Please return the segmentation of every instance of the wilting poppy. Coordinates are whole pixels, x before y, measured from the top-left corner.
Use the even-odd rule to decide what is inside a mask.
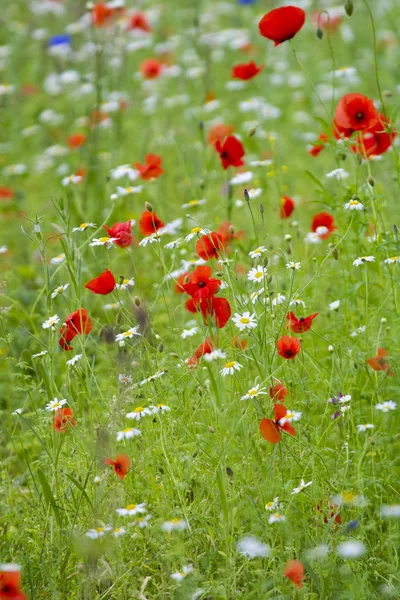
[[[68,316],[60,329],[61,337],[59,344],[64,350],[72,350],[72,348],[69,344],[77,334],[89,334],[92,329],[92,322],[88,315],[87,310],[83,308],[79,308]]]
[[[145,162],[144,166],[139,163],[134,163],[134,165],[139,172],[142,179],[147,180],[155,179],[165,172],[164,171],[161,166],[162,162],[162,157],[156,154],[147,154],[145,157]]]
[[[145,210],[141,215],[139,223],[140,231],[144,236],[148,236],[155,233],[159,229],[165,226],[165,223],[160,219],[158,217],[154,211]]]
[[[231,309],[228,301],[224,298],[218,298],[214,296],[213,297],[204,299],[199,303],[194,302],[193,298],[190,298],[185,305],[186,309],[193,313],[201,311],[205,320],[208,323],[210,319],[214,322],[217,328],[223,328],[228,321],[231,315]]]
[[[19,567],[16,565],[2,565],[2,569],[0,571],[0,599],[3,600],[26,600],[27,596],[24,594],[20,588],[21,582],[21,577]]]
[[[117,454],[115,460],[108,458],[105,459],[104,462],[107,465],[112,465],[117,476],[122,480],[124,479],[129,470],[130,460],[128,456],[124,454]]]
[[[107,269],[97,277],[88,282],[85,287],[95,294],[106,295],[110,293],[114,290],[116,285],[116,281],[112,273]]]
[[[390,367],[389,363],[386,358],[388,355],[388,351],[383,348],[378,348],[377,356],[366,359],[367,364],[375,371],[380,371],[380,370],[385,372],[389,371],[388,374],[389,376],[393,376],[393,372],[390,372]]]
[[[214,295],[218,290],[221,284],[220,280],[214,278],[210,278],[212,271],[211,267],[207,266],[198,266],[189,276],[189,281],[182,285],[185,292],[191,296],[196,303],[200,302],[204,298],[208,298]]]
[[[334,217],[326,212],[322,212],[316,214],[313,218],[311,225],[311,231],[316,232],[321,239],[327,239],[336,228],[334,221]]]
[[[205,341],[196,349],[193,355],[187,362],[190,367],[194,367],[198,365],[201,357],[212,352],[214,348],[214,345],[210,337],[207,337]]]
[[[145,32],[151,32],[152,29],[144,13],[138,11],[133,14],[130,19],[128,26],[129,30],[139,29]]]
[[[301,346],[300,341],[296,338],[288,336],[282,336],[277,342],[277,346],[278,352],[280,356],[286,359],[294,359],[300,350]]]
[[[271,398],[275,401],[279,401],[282,402],[284,401],[288,391],[284,384],[282,382],[278,382],[268,390]]]
[[[289,421],[285,420],[285,417],[287,413],[287,409],[281,404],[275,404],[274,407],[275,419],[263,419],[260,423],[260,430],[262,437],[271,443],[278,443],[281,439],[281,430],[293,436],[297,435],[294,429],[291,425]]]
[[[242,159],[245,154],[243,146],[239,139],[234,136],[230,135],[221,143],[218,139],[216,143],[215,142],[215,147],[220,156],[223,168],[226,170],[229,166],[237,167],[241,166],[245,163]]]
[[[290,579],[298,588],[302,588],[302,582],[304,578],[304,568],[301,562],[297,560],[289,560],[286,565],[284,569],[284,576]]]
[[[306,18],[306,13],[300,8],[292,6],[284,6],[270,11],[259,21],[259,31],[262,36],[274,41],[276,47],[277,46],[287,40],[292,39],[303,26]]]
[[[237,78],[243,80],[248,80],[256,76],[264,67],[264,65],[257,66],[253,60],[248,63],[241,63],[233,67],[232,72],[232,78]]]
[[[70,426],[74,426],[78,423],[74,418],[74,413],[72,409],[68,407],[59,409],[55,412],[54,423],[54,427],[57,432],[63,432]]]
[[[318,156],[323,149],[324,149],[325,145],[328,141],[328,137],[325,133],[321,133],[318,138],[317,140],[308,151],[310,155],[314,157]]]
[[[303,333],[307,331],[311,328],[313,319],[320,313],[316,313],[307,317],[297,318],[293,312],[289,312],[286,316],[287,322],[288,320],[287,327],[296,333]]]
[[[154,79],[158,77],[161,73],[163,65],[158,59],[146,59],[141,63],[140,68],[141,73],[144,79]]]
[[[211,232],[211,233],[203,235],[196,243],[196,251],[200,258],[204,260],[208,260],[212,258],[218,258],[220,253],[223,248],[223,243],[219,234],[215,232]]]
[[[372,100],[361,94],[355,93],[351,93],[345,95],[340,99],[334,115],[334,123],[340,131],[345,130],[362,131],[367,129],[376,124],[379,116]]]
[[[208,144],[213,145],[218,141],[223,142],[229,135],[233,133],[234,129],[233,126],[218,123],[210,127],[207,140]]]
[[[287,196],[283,196],[280,201],[281,203],[280,211],[280,215],[281,219],[283,219],[287,218],[291,215],[295,208],[295,204],[293,200],[289,197]]]
[[[80,133],[69,136],[67,140],[68,145],[71,149],[75,149],[78,148],[84,144],[86,140],[86,136],[81,133]]]
[[[132,241],[132,235],[131,231],[132,227],[132,223],[130,219],[129,221],[123,222],[117,222],[111,227],[104,225],[102,226],[107,232],[110,237],[116,239],[115,244],[120,247],[127,247],[131,245]]]

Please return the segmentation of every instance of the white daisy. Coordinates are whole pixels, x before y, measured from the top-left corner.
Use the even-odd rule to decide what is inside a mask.
[[[50,260],[50,263],[54,265],[62,264],[64,261],[66,257],[65,254],[62,253],[54,257]]]
[[[82,176],[76,175],[77,174],[73,174],[63,178],[61,182],[64,187],[66,187],[70,185],[75,185],[79,184],[82,180]]]
[[[75,232],[80,231],[80,232],[84,231],[88,228],[96,228],[97,226],[95,223],[87,222],[80,224],[79,227],[76,227],[72,229],[72,232]]]
[[[396,409],[397,405],[396,402],[390,400],[385,402],[376,404],[375,407],[376,409],[386,413]]]
[[[286,265],[287,269],[297,270],[301,269],[301,265],[299,262],[289,261]]]
[[[392,264],[399,263],[400,261],[400,257],[398,256],[392,256],[394,257],[390,257],[384,260],[384,263],[388,264]]]
[[[184,209],[193,208],[199,206],[201,206],[207,203],[207,200],[205,199],[197,200],[196,199],[189,201],[189,202],[182,205],[183,210]]]
[[[326,174],[327,179],[328,178],[332,178],[338,180],[343,180],[349,177],[349,173],[345,170],[342,168],[338,168]]]
[[[118,515],[123,516],[131,516],[139,514],[142,514],[147,512],[146,505],[146,503],[142,503],[138,504],[130,504],[128,505],[124,508],[117,508],[116,511]]]
[[[215,349],[211,352],[203,355],[203,359],[207,362],[211,362],[220,359],[225,359],[226,357],[226,353],[222,351],[223,350],[216,348],[218,349]]]
[[[153,414],[163,413],[166,412],[170,412],[170,407],[164,404],[160,403],[159,404],[150,406],[150,410],[151,410]]]
[[[222,376],[233,375],[236,371],[240,371],[243,367],[243,366],[235,361],[231,361],[225,364],[225,366],[220,372]]]
[[[291,493],[291,495],[295,495],[300,493],[303,490],[309,486],[312,485],[313,482],[311,481],[307,483],[304,482],[304,479],[302,479],[299,486],[293,489],[293,490]]]
[[[100,527],[96,529],[90,529],[85,535],[90,538],[93,539],[97,539],[104,536],[106,532],[110,531],[113,528],[110,526],[106,526],[104,527]]]
[[[177,248],[180,246],[181,240],[180,238],[177,239],[168,243],[164,245],[164,249],[165,248],[169,250]]]
[[[115,193],[111,195],[111,200],[116,200],[117,198],[139,193],[142,191],[143,187],[144,186],[140,185],[135,187],[130,186],[125,188],[120,186],[117,186],[116,191]]]
[[[299,421],[302,415],[302,412],[296,411],[290,411],[288,408],[287,412],[284,417],[283,417],[278,421],[279,425],[283,426],[287,423],[291,423],[293,421]]]
[[[253,179],[254,175],[252,172],[249,171],[245,172],[239,173],[232,178],[229,182],[230,185],[238,185],[250,182]]]
[[[265,289],[263,287],[251,293],[250,298],[253,305],[254,305],[262,294],[265,293]]]
[[[60,295],[69,287],[69,283],[66,283],[66,284],[58,286],[59,287],[55,288],[51,294],[51,298],[53,299]]]
[[[89,245],[89,246],[93,247],[100,246],[105,246],[109,249],[114,246],[114,244],[117,240],[117,238],[111,238],[106,236],[104,237],[98,238],[94,238]]]
[[[190,329],[184,329],[181,334],[181,338],[184,339],[191,337],[197,334],[198,333],[198,329],[197,327],[193,327]]]
[[[150,414],[151,416],[152,412],[149,408],[145,408],[145,407],[140,406],[135,408],[132,412],[130,412],[125,416],[129,419],[133,419],[139,421],[145,416]]]
[[[132,378],[130,375],[120,374],[119,374],[118,378],[120,383],[122,383],[126,385],[128,385],[132,383]]]
[[[329,310],[332,311],[337,310],[339,308],[340,304],[340,300],[336,300],[329,304]]]
[[[59,399],[55,398],[46,405],[46,410],[50,412],[55,411],[59,409],[68,402],[67,401],[66,399],[57,400]]]
[[[351,559],[361,557],[366,551],[366,547],[361,541],[357,540],[350,540],[339,543],[336,550],[339,556],[343,558],[347,558]]]
[[[271,552],[270,547],[263,543],[255,537],[251,536],[247,536],[238,542],[237,547],[238,552],[242,555],[249,559],[260,557],[264,557],[268,556]]]
[[[183,566],[182,571],[171,574],[170,576],[173,580],[177,582],[181,582],[187,575],[191,573],[193,569],[192,565],[187,565],[189,566]]]
[[[357,211],[361,211],[364,209],[364,205],[360,202],[356,200],[352,199],[347,203],[346,203],[343,205],[344,209],[352,211],[357,210]]]
[[[259,257],[259,256],[267,251],[265,247],[264,246],[260,246],[250,252],[249,251],[249,256],[254,259]]]
[[[110,172],[112,179],[117,180],[122,178],[126,176],[133,182],[139,177],[139,172],[135,169],[133,169],[131,165],[127,164],[128,165],[123,165],[117,166],[115,169],[111,169]]]
[[[306,305],[304,301],[298,298],[296,298],[292,300],[291,299],[290,306],[302,306],[304,309]]]
[[[113,528],[113,533],[114,537],[119,537],[125,534],[126,533],[126,529],[123,527],[119,527],[114,529]]]
[[[136,518],[134,521],[130,523],[131,527],[133,524],[133,526],[137,525],[140,528],[144,528],[149,526],[149,520],[151,519],[151,515],[147,514],[146,515],[137,517]]]
[[[286,517],[278,512],[274,512],[276,513],[272,513],[268,519],[268,523],[271,524],[278,522],[282,522],[286,520]]]
[[[83,355],[81,354],[76,354],[72,359],[68,360],[66,364],[70,367],[75,365],[76,363],[82,359]]]
[[[54,327],[60,320],[59,316],[57,315],[58,314],[54,315],[48,319],[42,324],[42,328],[44,329],[48,329]]]
[[[135,285],[135,281],[133,277],[129,279],[123,279],[121,283],[120,284],[116,284],[116,288],[119,289],[125,290],[129,288],[129,287],[133,287]]]
[[[47,353],[48,355],[48,351],[46,350],[45,350],[31,356],[32,359],[38,358],[46,355]]]
[[[363,265],[367,262],[375,262],[375,257],[373,256],[362,256],[364,257],[359,257],[353,261],[353,266],[358,266],[356,267]]]
[[[273,501],[270,501],[266,503],[265,508],[269,512],[278,510],[280,505],[279,501],[279,497],[275,497]]]
[[[276,307],[275,306],[283,304],[286,300],[286,296],[280,293],[278,293],[278,294],[272,301],[272,306]]]
[[[255,313],[251,314],[249,312],[245,312],[241,315],[237,313],[232,317],[232,322],[238,327],[241,332],[247,329],[252,329],[257,327],[258,323]]]
[[[267,393],[263,390],[266,388],[260,388],[260,387],[259,383],[249,390],[248,391],[245,395],[241,397],[241,400],[245,400],[253,398],[258,396],[259,395],[267,395]]]
[[[136,326],[132,328],[131,328],[124,332],[116,335],[115,341],[117,342],[122,341],[126,339],[130,339],[134,336],[141,336],[141,334],[138,330],[140,326]]]
[[[373,429],[375,425],[367,423],[365,424],[357,424],[357,430],[360,432],[365,432],[370,429]]]
[[[125,428],[124,430],[117,432],[117,441],[120,441],[124,439],[130,439],[141,435],[141,431],[137,429],[133,428]]]
[[[249,281],[256,282],[261,282],[267,274],[267,268],[261,265],[258,266],[254,268],[253,268],[247,273],[247,277]]]
[[[185,241],[188,242],[190,241],[197,236],[207,235],[211,233],[211,230],[207,229],[204,229],[200,227],[194,227],[196,228],[192,228],[191,232],[185,237]]]
[[[381,508],[381,516],[384,518],[388,518],[392,517],[399,518],[400,516],[400,504],[396,504],[398,505],[383,505]]]
[[[183,531],[183,530],[187,529],[188,525],[186,521],[187,520],[177,518],[164,522],[161,526],[162,531],[170,532],[174,530],[179,531]]]

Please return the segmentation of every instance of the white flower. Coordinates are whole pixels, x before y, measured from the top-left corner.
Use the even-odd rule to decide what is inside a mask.
[[[106,310],[110,310],[117,309],[124,305],[124,302],[122,301],[114,303],[108,303],[104,305],[104,309]]]
[[[148,377],[140,382],[141,387],[142,386],[159,378],[163,376],[163,375],[168,371],[164,370],[156,373],[155,374]]]
[[[207,362],[211,362],[220,359],[225,359],[226,357],[226,353],[222,351],[223,350],[216,348],[218,349],[215,349],[211,352],[203,355],[203,359]]]
[[[84,231],[88,228],[96,228],[97,226],[95,223],[87,222],[79,225],[79,227],[76,227],[72,229],[72,232],[75,232],[80,231],[80,232]]]
[[[190,329],[184,329],[181,334],[181,338],[184,339],[188,338],[186,337],[191,337],[197,334],[198,333],[198,329],[197,327],[193,327]]]
[[[391,517],[400,518],[400,504],[396,504],[398,505],[383,505],[381,508],[381,516],[384,518],[389,518]]]
[[[38,358],[42,356],[45,356],[48,352],[49,351],[45,350],[31,356],[32,359]]]
[[[301,269],[301,265],[299,262],[289,261],[286,265],[287,269],[297,270]]]
[[[181,582],[187,575],[191,573],[193,569],[192,565],[187,565],[189,566],[183,566],[182,571],[171,574],[170,576],[174,581]]]
[[[366,326],[364,325],[358,328],[350,334],[350,337],[355,337],[364,332],[365,332],[366,328]]]
[[[336,549],[339,556],[346,558],[352,559],[353,558],[357,558],[363,555],[367,551],[363,543],[357,540],[349,540],[339,544]]]
[[[192,200],[187,203],[183,204],[182,207],[184,209],[192,208],[198,206],[204,205],[207,201],[206,199],[202,199],[200,200]]]
[[[158,231],[148,236],[143,238],[139,243],[140,248],[141,247],[146,247],[148,244],[159,243],[160,241],[161,230]]]
[[[327,179],[328,178],[333,178],[337,180],[341,180],[345,179],[349,177],[349,173],[345,170],[342,168],[338,168],[326,174]]]
[[[177,248],[180,246],[181,240],[180,238],[177,239],[168,243],[164,245],[164,249],[165,248],[169,250]]]
[[[77,362],[81,360],[83,355],[81,354],[76,354],[72,359],[68,360],[66,364],[70,367],[75,365]]]
[[[286,296],[280,293],[278,293],[277,297],[272,300],[272,306],[276,307],[275,306],[283,304],[286,300]]]
[[[191,232],[185,237],[185,241],[188,242],[190,241],[197,236],[207,235],[211,233],[211,230],[207,229],[204,229],[200,227],[196,227],[191,230]]]
[[[233,177],[230,181],[230,185],[237,185],[246,183],[250,182],[253,178],[254,176],[252,172],[248,171],[246,172],[239,173]]]
[[[343,206],[346,210],[355,211],[353,210],[361,211],[364,209],[364,205],[360,202],[356,200],[352,199],[349,202],[344,204]]]
[[[170,412],[170,407],[164,404],[160,403],[159,404],[150,406],[150,410],[152,411],[152,414],[164,413],[165,412]]]
[[[276,522],[282,522],[286,520],[286,517],[283,515],[277,512],[273,513],[272,513],[268,519],[268,523],[271,524],[275,523]]]
[[[64,187],[66,187],[70,185],[75,185],[79,184],[82,180],[82,176],[76,175],[77,174],[73,174],[63,178],[61,182]]]
[[[142,514],[147,512],[146,505],[146,503],[141,503],[139,504],[130,504],[124,508],[117,508],[116,511],[118,515],[123,516],[131,516],[139,514]]]
[[[98,246],[105,246],[109,249],[114,246],[114,244],[117,240],[117,238],[112,238],[105,236],[106,237],[97,238],[93,238],[89,246],[93,247]]]
[[[129,413],[125,416],[129,419],[133,419],[139,421],[145,416],[150,414],[151,416],[152,412],[149,408],[145,408],[145,407],[140,406],[135,408],[132,412]]]
[[[131,384],[132,382],[132,377],[129,375],[119,374],[118,378],[120,382],[126,385]]]
[[[111,200],[115,200],[119,197],[123,197],[128,195],[140,193],[142,191],[143,187],[144,186],[140,185],[135,187],[130,186],[125,188],[120,186],[117,186],[116,191],[117,192],[111,195]]]
[[[123,527],[118,527],[113,530],[113,533],[114,537],[119,537],[125,534],[126,533],[126,529]]]
[[[90,529],[85,535],[90,538],[92,539],[96,539],[104,536],[106,532],[110,531],[113,528],[110,526],[106,526],[104,527],[100,527],[96,529]]]
[[[333,311],[338,309],[340,305],[340,300],[336,300],[329,304],[329,310]]]
[[[306,243],[310,243],[315,244],[320,243],[322,240],[319,234],[315,231],[316,232],[309,232],[304,240]]]
[[[257,302],[258,298],[264,293],[265,293],[265,289],[263,287],[251,293],[250,298],[253,305]]]
[[[50,260],[50,263],[53,264],[57,265],[63,263],[66,257],[64,253],[60,254]]]
[[[302,306],[304,308],[306,305],[304,301],[298,298],[296,298],[292,300],[291,299],[290,306]]]
[[[16,410],[12,412],[12,415],[18,415],[22,414],[23,410],[23,408],[17,408]],[[0,570],[1,572],[1,567]]]
[[[345,395],[339,395],[339,399],[338,397],[339,403],[343,404],[347,403],[351,401],[351,395],[347,394]]]
[[[245,312],[241,315],[236,312],[234,316],[231,321],[238,327],[241,332],[247,329],[251,329],[256,328],[258,323],[256,317],[255,313],[251,314],[249,312]]]
[[[260,265],[254,268],[253,268],[247,273],[247,277],[249,281],[258,282],[262,281],[263,279],[267,274],[267,268],[262,266],[263,265]]]
[[[399,263],[400,261],[400,257],[398,256],[392,256],[394,257],[390,257],[384,260],[384,263],[388,264],[392,264]]]
[[[132,182],[136,180],[139,176],[139,172],[131,167],[128,163],[127,165],[122,165],[118,166],[114,169],[111,169],[110,172],[112,179],[117,180],[127,176]]]
[[[273,511],[275,511],[280,508],[279,507],[280,503],[279,502],[279,497],[275,497],[273,501],[266,502],[265,509],[270,512]]]
[[[372,424],[366,423],[368,424],[357,424],[357,428],[359,432],[364,432],[370,429],[373,429],[374,427],[374,425]]]
[[[270,547],[263,543],[255,537],[251,536],[247,536],[238,542],[237,547],[238,552],[242,555],[249,559],[260,557],[265,557],[269,555],[271,551]]]
[[[131,328],[124,332],[116,335],[115,341],[117,342],[122,341],[126,339],[131,339],[135,335],[139,336],[141,335],[138,330],[139,326],[134,326],[136,327]]]
[[[247,193],[249,198],[251,199],[255,199],[259,197],[262,193],[262,188],[252,188],[247,191]]]
[[[134,437],[139,436],[141,435],[141,431],[137,429],[133,428],[125,428],[124,430],[117,432],[117,441],[120,441],[124,439],[130,439]]]
[[[58,314],[54,315],[48,319],[42,324],[42,328],[44,329],[48,329],[55,326],[59,321],[60,320]]]
[[[249,251],[249,256],[254,259],[259,257],[259,256],[267,251],[265,247],[264,246],[260,246],[250,252]]]
[[[181,531],[185,530],[188,526],[186,520],[177,518],[176,519],[172,519],[163,523],[161,526],[162,531],[170,532],[174,530]]]
[[[252,388],[243,396],[242,395],[241,400],[246,400],[255,397],[259,395],[267,395],[267,393],[263,390],[266,388],[260,388],[260,387],[259,383]]]
[[[57,400],[59,399],[55,398],[47,404],[46,405],[46,410],[50,412],[55,411],[59,409],[68,402],[67,401],[66,399]]]
[[[290,411],[288,408],[285,416],[278,421],[279,425],[283,426],[287,423],[291,423],[293,421],[297,421],[301,418],[302,414],[302,412],[294,411]]]
[[[121,284],[116,284],[116,288],[124,290],[134,286],[135,285],[135,281],[133,277],[129,279],[123,279]]]
[[[291,493],[291,495],[299,494],[300,492],[309,486],[312,485],[313,482],[311,481],[307,483],[304,482],[304,479],[302,479],[300,483],[299,487],[293,489],[293,490]]]
[[[9,248],[5,245],[4,245],[0,247],[0,255],[5,254],[7,253],[8,249]]]
[[[51,294],[51,298],[53,299],[57,297],[57,296],[61,294],[69,287],[69,283],[66,283],[66,284],[59,286],[56,288],[55,288]]]
[[[375,257],[373,256],[362,256],[364,257],[359,257],[353,261],[353,266],[360,266],[366,263],[367,262],[375,262]]]
[[[243,368],[241,364],[240,364],[235,361],[231,361],[225,364],[225,366],[220,372],[222,376],[233,375],[235,371],[239,371]]]
[[[144,528],[149,526],[149,520],[151,519],[151,515],[147,514],[146,515],[139,517],[138,517],[130,524],[132,525],[136,525],[140,528]]]
[[[390,410],[395,410],[397,406],[396,402],[390,400],[385,402],[377,404],[376,405],[375,407],[376,409],[386,413],[392,411]]]

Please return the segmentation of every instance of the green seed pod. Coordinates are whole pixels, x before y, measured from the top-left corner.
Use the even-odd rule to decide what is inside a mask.
[[[164,349],[164,345],[162,344],[163,343],[159,344],[158,349],[157,347],[158,352],[162,353]]]
[[[373,187],[375,186],[375,179],[371,176],[369,176],[367,180],[369,185]]]
[[[346,0],[344,7],[346,14],[350,17],[352,16],[354,9],[353,1],[351,0]]]
[[[135,296],[134,299],[134,303],[136,307],[139,307],[141,305],[141,301],[139,297],[137,296]]]
[[[146,201],[145,203],[145,207],[147,211],[152,212],[153,212],[153,208],[151,204],[150,203]]]
[[[318,39],[322,40],[323,38],[323,33],[322,29],[318,28],[317,27],[316,34]]]

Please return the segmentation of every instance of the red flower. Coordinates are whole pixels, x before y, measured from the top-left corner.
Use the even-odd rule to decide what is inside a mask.
[[[322,212],[314,215],[311,225],[311,231],[317,232],[321,239],[327,239],[336,228],[334,224],[334,217],[326,212]]]
[[[145,162],[144,166],[139,163],[134,163],[134,165],[139,172],[142,179],[147,180],[155,179],[165,172],[161,167],[162,159],[159,155],[153,154],[147,154],[145,157]]]
[[[224,247],[231,241],[234,240],[243,239],[245,236],[244,230],[236,231],[230,222],[226,221],[221,224],[217,229],[217,233],[220,237]]]
[[[107,232],[110,237],[116,239],[116,245],[123,248],[131,245],[132,241],[132,235],[131,231],[132,225],[131,220],[124,222],[117,222],[110,228],[104,224],[103,227]]]
[[[372,100],[361,94],[354,93],[344,95],[340,100],[335,112],[334,123],[340,133],[344,133],[347,138],[349,131],[363,131],[375,125],[378,120],[378,114]]]
[[[303,317],[299,319],[295,316],[293,312],[289,312],[286,316],[287,321],[288,319],[287,327],[296,333],[303,333],[307,331],[311,328],[313,319],[320,313],[316,313],[310,316],[303,318]]]
[[[27,596],[24,594],[20,588],[21,577],[20,572],[18,568],[11,565],[3,565],[3,570],[0,571],[0,599],[3,600],[26,600]]]
[[[302,581],[304,578],[304,568],[301,562],[297,560],[289,560],[286,565],[284,571],[284,576],[290,579],[298,588],[302,588]]]
[[[287,389],[283,383],[279,382],[269,389],[269,393],[271,398],[275,401],[279,401],[283,402],[284,401],[287,394]]]
[[[389,376],[393,376],[393,374],[390,370],[390,366],[386,358],[388,355],[388,351],[382,348],[378,348],[377,356],[366,359],[367,364],[375,371],[380,371],[380,370],[385,372],[389,371],[388,374]]]
[[[108,458],[105,459],[104,462],[107,465],[112,465],[117,476],[122,480],[124,479],[129,470],[130,460],[128,456],[124,454],[117,454],[115,460]]]
[[[175,285],[174,289],[176,293],[181,294],[185,293],[184,284],[187,280],[190,274],[186,272],[179,276],[175,281]]]
[[[278,443],[281,439],[281,430],[295,437],[296,433],[295,430],[285,418],[288,410],[281,404],[275,404],[274,406],[275,420],[269,419],[263,419],[260,423],[260,430],[262,437],[271,443]]]
[[[11,199],[13,198],[15,194],[13,189],[12,188],[4,187],[0,187],[0,199]]]
[[[78,422],[73,418],[74,414],[72,409],[67,407],[68,408],[63,408],[56,410],[55,415],[54,426],[57,432],[64,432],[70,426],[75,426]]]
[[[88,282],[85,287],[95,294],[106,295],[110,293],[114,290],[116,285],[116,281],[112,273],[107,269],[97,277]]]
[[[229,135],[223,142],[223,143],[219,140],[215,143],[215,147],[220,156],[224,170],[225,170],[230,166],[238,167],[243,165],[245,163],[242,159],[245,154],[243,146],[239,139],[231,135]]]
[[[189,367],[193,367],[197,366],[199,362],[201,357],[212,352],[214,348],[214,345],[210,337],[207,337],[205,341],[196,349],[193,355],[187,362]]]
[[[300,8],[292,6],[287,6],[279,8],[273,9],[264,16],[259,23],[259,30],[261,35],[275,42],[275,46],[276,46],[294,37],[299,30],[303,27],[305,21],[306,13]]]
[[[324,149],[325,145],[328,141],[328,137],[325,133],[321,133],[318,138],[318,139],[312,146],[308,151],[310,155],[314,157],[318,156],[320,152]]]
[[[148,236],[154,233],[159,229],[165,226],[164,221],[160,220],[154,211],[144,210],[140,218],[139,225],[141,232],[144,236]]]
[[[161,73],[162,68],[163,64],[159,60],[155,59],[146,59],[141,63],[140,70],[142,75],[144,79],[154,79],[158,77]]]
[[[135,12],[131,17],[129,24],[129,28],[130,30],[139,29],[145,32],[151,32],[152,28],[146,18],[145,14],[141,12]]]
[[[215,295],[221,285],[221,281],[217,279],[211,279],[210,276],[213,270],[208,266],[198,266],[193,273],[189,276],[189,282],[182,285],[185,292],[193,298],[194,302],[199,303],[204,298],[208,298]]]
[[[277,342],[277,347],[279,355],[283,358],[288,359],[294,359],[300,350],[301,346],[300,341],[296,338],[288,336],[282,336]]]
[[[396,131],[392,131],[389,134],[386,130],[390,125],[390,120],[385,118],[384,114],[379,114],[379,120],[372,126],[363,132],[362,137],[360,133],[356,146],[353,146],[353,150],[367,157],[380,155],[384,153],[392,146],[393,142],[397,135]]]
[[[253,60],[248,63],[242,63],[237,65],[233,67],[232,72],[232,78],[237,78],[243,80],[248,80],[256,76],[264,67],[264,65],[260,65],[259,68]]]
[[[218,123],[212,126],[211,125],[209,132],[207,141],[209,145],[214,145],[218,141],[223,142],[229,135],[233,133],[234,129],[233,126]]]
[[[324,516],[323,520],[326,525],[329,521],[329,520],[334,518],[334,522],[338,525],[341,525],[342,521],[340,513],[339,514],[337,505],[333,505],[329,503],[327,505],[327,509],[322,509],[320,505],[316,507],[318,512],[323,514]],[[329,510],[328,514],[326,514],[326,510]]]
[[[114,15],[115,9],[109,7],[104,3],[99,3],[94,5],[92,9],[91,16],[93,25],[100,27],[106,25],[112,20]]]
[[[223,243],[220,235],[216,232],[212,232],[204,235],[196,242],[196,251],[200,258],[207,260],[214,258],[218,258],[220,253],[223,248]]]
[[[72,149],[78,148],[84,144],[86,140],[86,136],[81,133],[80,133],[69,136],[67,140],[68,146]]]
[[[216,328],[223,328],[228,321],[231,315],[231,309],[228,301],[224,298],[218,298],[214,296],[211,298],[205,298],[199,303],[194,302],[193,298],[190,298],[185,305],[187,310],[194,313],[200,310],[207,324],[211,321],[215,322]]]
[[[64,350],[72,350],[72,348],[69,344],[77,334],[89,334],[92,329],[92,324],[91,320],[88,316],[87,310],[83,308],[79,308],[68,316],[64,324],[60,329],[61,337],[59,344]]]
[[[295,204],[293,200],[289,197],[287,196],[283,196],[280,201],[281,202],[280,215],[281,219],[283,219],[287,218],[291,215],[295,208]]]

